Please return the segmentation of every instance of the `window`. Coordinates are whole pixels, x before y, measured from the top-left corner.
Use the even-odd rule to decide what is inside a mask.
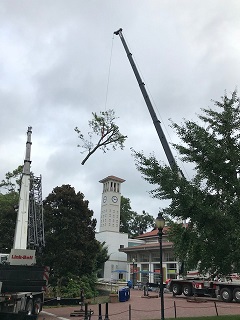
[[[120,249],[125,247],[124,246],[124,245],[120,245]]]
[[[167,264],[167,278],[169,279],[173,279],[177,278],[177,264],[175,263],[171,263]]]
[[[149,260],[149,255],[147,254],[140,254],[140,261],[143,262],[148,262]]]
[[[166,252],[165,251],[164,256],[165,259],[163,260],[168,261],[175,261],[175,259],[173,253],[174,252],[172,252],[168,251],[170,252]]]
[[[132,253],[134,254],[129,254],[128,257],[128,262],[132,263],[133,259],[136,261],[133,263],[137,263],[137,254]]]
[[[153,252],[152,255],[152,262],[159,262],[160,258],[160,257],[159,253]]]

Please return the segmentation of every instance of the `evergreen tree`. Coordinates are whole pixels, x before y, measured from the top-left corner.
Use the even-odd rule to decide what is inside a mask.
[[[52,193],[48,195],[44,202],[44,211],[45,227],[46,245],[43,256],[45,264],[50,266],[52,270],[52,282],[56,280],[71,274],[77,276],[90,275],[96,271],[97,257],[101,249],[101,245],[95,238],[96,219],[93,219],[93,211],[88,208],[88,201],[84,200],[84,196],[81,192],[76,193],[73,187],[69,185],[64,185],[53,189]]]
[[[174,145],[180,154],[182,161],[192,163],[196,173],[190,182],[178,175],[178,168],[171,170],[168,166],[160,164],[153,155],[146,157],[141,153],[135,152],[136,165],[147,181],[157,186],[152,192],[153,197],[171,200],[170,206],[162,212],[173,219],[180,219],[188,221],[188,227],[178,223],[172,223],[170,236],[174,243],[175,252],[180,261],[185,261],[185,266],[187,270],[199,267],[200,271],[226,275],[232,272],[240,272],[240,198],[240,181],[239,177],[240,169],[240,113],[239,100],[235,91],[229,98],[225,93],[220,102],[214,101],[215,109],[202,109],[202,115],[198,115],[201,123],[186,120],[180,125],[172,122],[172,126],[184,143]]]

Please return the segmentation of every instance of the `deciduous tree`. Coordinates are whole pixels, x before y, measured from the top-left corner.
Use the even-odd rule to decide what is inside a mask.
[[[183,143],[174,145],[181,157],[182,161],[192,163],[195,170],[194,177],[188,181],[178,176],[178,169],[172,170],[167,166],[158,162],[154,155],[147,157],[138,152],[134,153],[137,167],[147,181],[157,187],[152,190],[153,197],[171,200],[170,206],[163,211],[173,219],[177,218],[188,222],[187,227],[178,223],[172,223],[170,236],[174,242],[175,252],[180,261],[185,261],[186,270],[199,267],[200,271],[226,275],[233,271],[240,272],[240,214],[240,181],[239,177],[240,169],[240,114],[239,99],[235,91],[229,98],[225,93],[220,102],[215,100],[213,108],[202,109],[202,114],[198,116],[200,121],[196,122],[186,120],[180,125],[172,123],[173,127]]]
[[[16,224],[17,211],[19,198],[19,192],[22,169],[24,167],[20,166],[11,172],[7,172],[5,175],[5,179],[2,180],[0,184],[0,235],[1,233],[0,240],[0,253],[10,253],[10,251],[13,246],[15,226]]]
[[[145,232],[150,228],[154,228],[154,218],[143,210],[141,215],[137,213],[133,211],[132,212],[130,201],[130,199],[125,197],[121,196],[120,215],[120,232],[128,233],[130,237],[134,237],[139,235]]]

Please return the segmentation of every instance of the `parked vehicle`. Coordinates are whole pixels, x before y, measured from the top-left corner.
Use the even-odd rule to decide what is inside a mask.
[[[219,297],[222,301],[226,302],[230,302],[234,300],[240,304],[240,282],[224,281],[211,281],[202,279],[170,279],[167,285],[167,289],[175,295],[179,295],[183,294],[186,296],[207,296],[215,298]]]

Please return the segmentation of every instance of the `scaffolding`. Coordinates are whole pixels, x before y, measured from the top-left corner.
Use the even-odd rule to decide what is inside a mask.
[[[29,203],[29,207],[28,230],[28,249],[34,249],[40,253],[45,244],[44,227],[43,212],[42,191],[42,177],[35,177],[31,172],[30,181]]]

